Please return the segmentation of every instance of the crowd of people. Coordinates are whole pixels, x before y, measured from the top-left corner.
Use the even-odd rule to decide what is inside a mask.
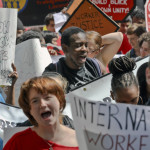
[[[150,105],[150,61],[142,64],[139,68],[136,75],[132,72],[136,67],[136,61],[149,56],[150,54],[150,33],[146,31],[144,11],[136,8],[131,15],[123,21],[118,23],[120,29],[116,32],[107,34],[102,36],[96,31],[85,31],[78,27],[73,26],[64,30],[61,36],[55,32],[55,24],[53,14],[48,14],[45,18],[45,27],[42,29],[37,27],[25,28],[19,18],[17,22],[17,34],[16,45],[30,39],[38,38],[41,44],[41,47],[47,47],[47,44],[50,43],[57,46],[61,46],[63,51],[50,52],[51,55],[65,55],[65,57],[60,58],[58,62],[49,64],[45,69],[41,76],[29,79],[22,84],[19,97],[18,102],[23,111],[28,118],[28,120],[22,123],[18,123],[17,126],[30,126],[29,128],[23,131],[19,132],[12,136],[3,149],[6,150],[23,149],[21,150],[30,149],[69,150],[79,150],[72,118],[62,114],[66,104],[65,95],[76,88],[86,84],[107,74],[112,72],[111,87],[111,91],[110,91],[112,99],[117,103],[121,103],[139,105]],[[8,87],[1,85],[0,90],[0,102],[15,105],[14,95],[15,87],[15,83],[18,77],[17,69],[13,63],[12,65],[13,71],[9,76],[13,79],[12,86]],[[4,96],[3,91],[6,93],[6,97]]]

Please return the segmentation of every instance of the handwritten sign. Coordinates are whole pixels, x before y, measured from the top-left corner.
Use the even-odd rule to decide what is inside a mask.
[[[0,85],[11,85],[11,79],[7,76],[10,74],[12,70],[11,65],[13,61],[14,63],[15,49],[16,36],[17,22],[17,9],[0,8]]]
[[[104,13],[96,6],[91,2],[88,0],[84,0],[78,7],[70,17],[66,23],[63,26],[60,30],[60,32],[62,32],[67,28],[71,26],[76,26],[81,28],[86,31],[90,31],[93,30],[98,32],[102,35],[113,32],[117,31],[119,28],[119,26]]]
[[[130,150],[128,149],[137,150],[149,150],[150,146],[150,122],[149,120],[150,108],[145,106],[140,106],[125,104],[113,104],[111,103],[97,102],[102,99],[97,99],[97,101],[90,101],[87,100],[72,94],[69,98],[70,98],[74,123],[77,135],[80,150]]]
[[[40,39],[31,39],[17,45],[16,48],[15,59],[15,63],[19,76],[19,77],[15,85],[16,92],[15,93],[16,104],[18,103],[17,101],[19,94],[21,84],[27,80],[28,79],[32,77],[43,75],[42,74],[46,66],[48,66],[52,61],[47,49],[45,48],[41,48],[41,46],[39,40]]]

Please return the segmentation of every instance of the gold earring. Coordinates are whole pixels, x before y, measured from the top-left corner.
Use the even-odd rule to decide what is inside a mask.
[[[139,96],[139,97],[141,104],[143,104],[143,100],[141,96]]]

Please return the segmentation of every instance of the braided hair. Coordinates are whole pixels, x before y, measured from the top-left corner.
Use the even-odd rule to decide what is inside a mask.
[[[136,68],[136,64],[134,60],[129,58],[125,56],[117,58],[111,60],[108,66],[109,68],[109,70],[112,74],[111,86],[113,94],[114,92],[115,94],[117,89],[118,90],[120,88],[124,88],[128,87],[132,85],[136,85],[138,88],[138,82],[135,76],[132,71]]]

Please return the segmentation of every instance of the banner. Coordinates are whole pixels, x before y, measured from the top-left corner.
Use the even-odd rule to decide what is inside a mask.
[[[127,17],[130,15],[130,14],[134,9],[136,5],[136,0],[91,0],[91,2],[101,9],[101,10],[114,20],[117,21],[122,21]],[[69,15],[73,15],[72,14],[75,10],[80,4],[83,0],[74,0],[71,6],[68,8],[67,12]]]
[[[70,0],[3,0],[3,7],[8,8],[18,8],[19,13],[19,17],[22,21],[25,26],[43,25],[44,23],[44,19],[48,13],[60,12],[63,8],[67,6]]]
[[[117,21],[123,21],[126,17],[130,15],[130,14],[134,9],[136,6],[136,0],[90,0],[96,5],[104,12],[114,20]]]
[[[15,52],[16,36],[17,22],[17,9],[0,8],[0,85],[11,85],[12,79],[7,76],[12,72],[11,64],[14,62]]]
[[[95,101],[90,101],[84,98],[82,98],[72,94],[69,98],[71,102],[71,105],[74,123],[77,135],[77,138],[80,150],[149,150],[150,146],[150,123],[149,118],[150,108],[145,106],[141,106],[125,104],[116,104],[101,102],[100,98]]]
[[[15,63],[19,76],[18,80],[16,81],[15,88],[15,94],[16,104],[18,103],[17,101],[19,94],[20,88],[22,83],[26,81],[26,80],[36,76],[41,76],[46,66],[48,66],[52,61],[47,49],[48,48],[42,48],[40,44],[39,39],[31,39],[17,45],[16,48],[15,59]]]
[[[6,104],[0,103],[0,139],[3,139],[4,137],[4,128],[11,128],[16,126],[16,123],[20,123],[26,121],[27,119],[27,118],[24,114],[22,110],[23,109],[21,109],[17,107],[11,106]]]

